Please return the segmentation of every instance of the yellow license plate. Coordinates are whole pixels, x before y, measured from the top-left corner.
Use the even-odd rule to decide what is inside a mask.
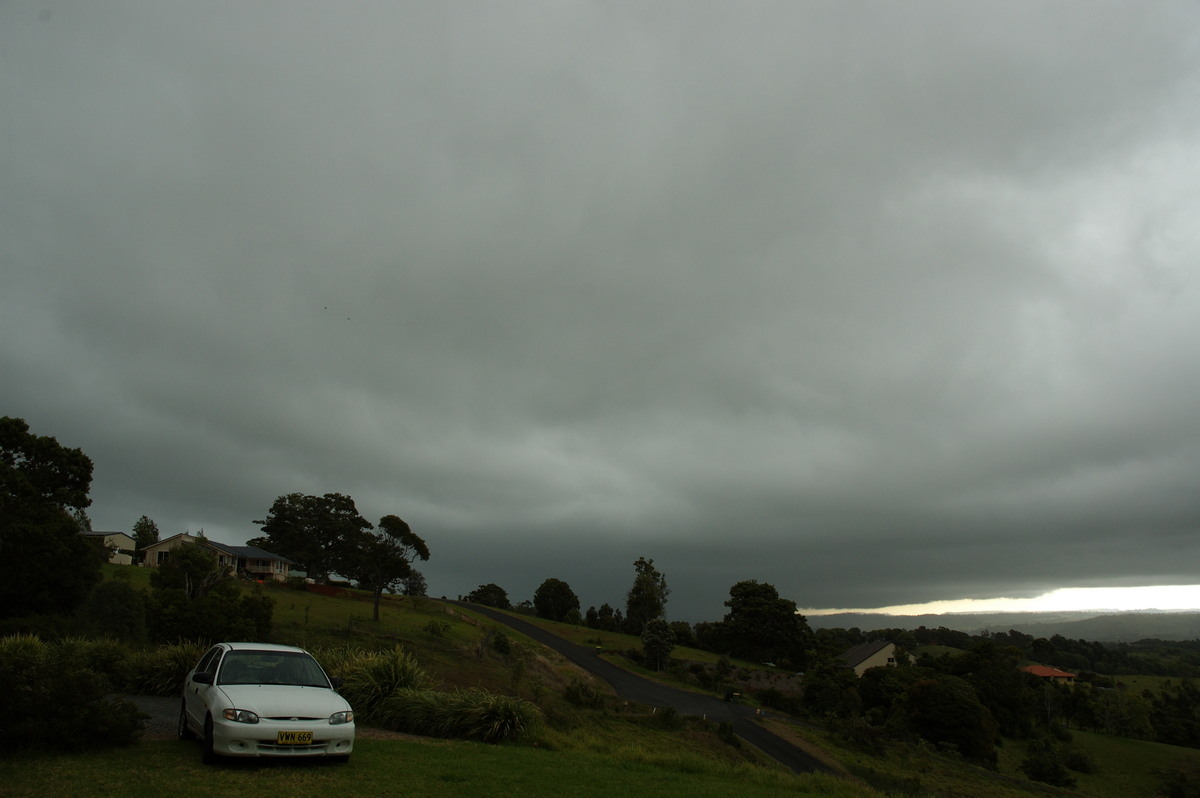
[[[277,731],[277,744],[282,745],[310,745],[313,741],[313,731]]]

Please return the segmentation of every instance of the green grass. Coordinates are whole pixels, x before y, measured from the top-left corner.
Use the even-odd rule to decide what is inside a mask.
[[[1102,769],[1097,774],[1075,774],[1078,780],[1078,791],[1097,798],[1122,798],[1139,795],[1153,795],[1156,787],[1162,783],[1162,771],[1179,770],[1189,773],[1194,780],[1200,773],[1200,750],[1174,746],[1153,742],[1119,738],[1074,730],[1072,746],[1089,752]]]
[[[635,795],[646,798],[686,795],[701,798],[770,798],[774,796],[824,796],[838,798],[880,794],[826,777],[799,777],[742,766],[715,764],[698,757],[646,755],[615,758],[610,754],[550,751],[459,742],[360,740],[350,763],[344,765],[293,760],[284,762],[237,762],[210,767],[201,765],[199,745],[172,741],[144,743],[134,748],[75,755],[39,756],[0,760],[0,775],[6,796],[47,796],[111,795],[132,798],[169,795],[175,798],[195,798],[277,795],[299,798],[307,796],[404,794],[407,798],[447,798],[499,796],[592,796]]]
[[[1026,797],[1052,795],[1080,795],[1111,798],[1154,794],[1165,769],[1200,774],[1200,751],[1074,731],[1073,747],[1088,751],[1103,769],[1096,775],[1075,774],[1079,786],[1071,793],[1027,781],[1019,768],[1026,744],[1009,740],[999,750],[999,771],[976,768],[924,746],[889,746],[887,756],[872,756],[822,732],[790,725],[785,731],[821,749],[864,782],[878,786],[879,793],[828,779],[796,779],[745,747],[735,748],[720,741],[714,730],[696,718],[665,725],[645,710],[614,701],[606,684],[596,686],[611,698],[600,711],[569,705],[562,693],[573,678],[585,678],[564,659],[513,630],[474,613],[431,600],[384,596],[379,623],[372,620],[370,596],[353,590],[347,597],[331,597],[269,585],[263,589],[275,601],[273,641],[303,645],[318,652],[324,646],[349,646],[371,650],[401,645],[432,675],[439,690],[481,688],[534,701],[546,714],[545,728],[519,745],[490,746],[461,742],[424,742],[360,739],[353,761],[346,768],[312,763],[239,764],[210,770],[200,767],[198,747],[172,742],[144,742],[130,749],[108,749],[90,754],[0,760],[0,778],[4,795],[258,795],[268,791],[294,796],[376,792],[419,796],[502,795],[677,795],[883,795]],[[518,616],[576,643],[618,651],[641,646],[636,637]],[[125,570],[135,585],[148,587],[150,569],[108,565],[106,576]],[[1132,690],[1158,689],[1162,681],[1151,677],[1120,677]],[[712,653],[677,647],[674,657],[715,663]],[[511,654],[503,656],[490,645],[499,630],[511,641]]]

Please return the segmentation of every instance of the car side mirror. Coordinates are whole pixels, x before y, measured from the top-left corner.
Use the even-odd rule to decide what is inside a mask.
[[[213,674],[206,672],[200,672],[193,674],[192,679],[193,683],[207,684],[211,685],[213,682]]]
[[[331,677],[330,682],[331,686],[336,690],[340,689],[344,685],[344,680],[340,677]]]

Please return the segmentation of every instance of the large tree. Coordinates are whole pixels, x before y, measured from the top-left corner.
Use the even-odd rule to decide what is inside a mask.
[[[132,536],[134,540],[136,561],[141,562],[144,549],[158,542],[160,534],[156,523],[144,514],[134,524],[132,528]]]
[[[667,598],[670,591],[664,575],[654,568],[653,560],[640,557],[634,562],[635,578],[632,586],[627,595],[627,603],[625,615],[625,631],[630,634],[641,635],[647,623],[651,620],[664,617]]]
[[[316,496],[294,493],[276,498],[265,520],[253,521],[261,526],[264,536],[247,542],[299,562],[313,579],[325,579],[348,563],[343,561],[368,541],[373,525],[359,514],[351,497],[342,494],[332,493]]]
[[[643,654],[646,666],[657,671],[662,670],[668,663],[676,641],[676,637],[670,625],[663,618],[656,618],[647,622],[641,636],[643,647]]]
[[[538,617],[561,622],[578,622],[580,618],[579,614],[580,604],[579,599],[566,582],[555,578],[549,578],[540,585],[535,592],[533,601]]]
[[[378,526],[379,533],[366,535],[356,548],[349,551],[342,558],[341,570],[373,594],[374,620],[378,622],[381,597],[384,590],[397,587],[415,573],[412,567],[413,559],[428,560],[430,554],[425,541],[414,533],[406,522],[393,514],[380,519]]]
[[[798,613],[794,602],[780,597],[774,586],[748,579],[731,586],[729,599],[725,603],[729,610],[720,626],[720,637],[725,651],[733,656],[760,662],[788,663],[800,667],[811,644],[812,635],[805,618]]]
[[[501,609],[510,609],[511,605],[507,592],[502,588],[494,583],[489,583],[480,586],[465,597],[467,601]]]
[[[81,535],[77,519],[91,502],[89,495],[93,463],[80,449],[65,447],[52,437],[30,434],[28,424],[20,418],[4,417],[0,419],[0,616],[19,616],[35,613],[69,613],[76,608],[100,579],[105,552]]]

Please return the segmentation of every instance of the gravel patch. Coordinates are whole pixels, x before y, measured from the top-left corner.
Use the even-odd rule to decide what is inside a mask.
[[[145,720],[142,739],[153,740],[176,739],[180,704],[180,697],[126,695],[121,698],[132,703],[143,713],[148,716]]]

